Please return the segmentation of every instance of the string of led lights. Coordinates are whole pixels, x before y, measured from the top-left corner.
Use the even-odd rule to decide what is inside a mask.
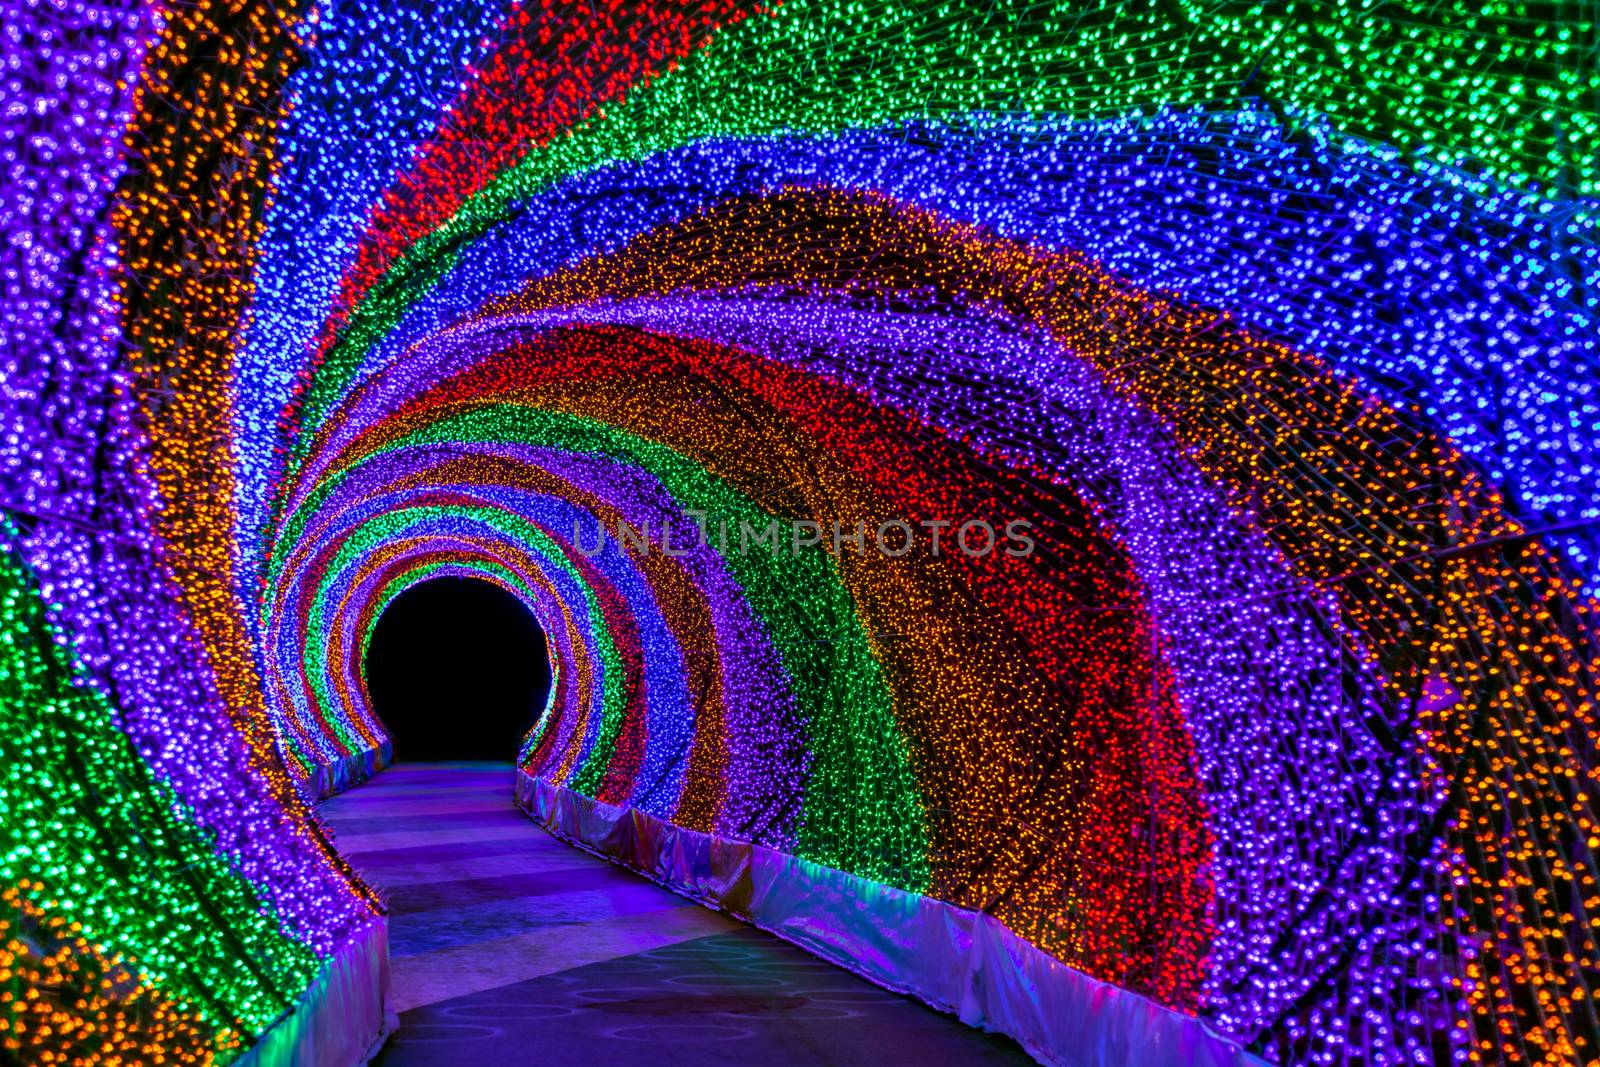
[[[257,0],[6,2],[0,407],[0,1043],[24,1063],[227,1062],[250,1050],[381,920],[380,904],[340,858],[306,799],[379,771],[393,750],[362,673],[375,621],[403,590],[441,574],[481,577],[521,598],[549,638],[553,680],[516,759],[542,784],[991,918],[1036,950],[1282,1064],[1600,1063],[1595,581],[1600,578],[1600,12],[1589,2],[1202,4],[1184,1],[952,4],[705,0],[317,3]]]

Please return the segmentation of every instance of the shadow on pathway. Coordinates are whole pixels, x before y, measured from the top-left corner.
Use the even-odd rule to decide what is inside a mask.
[[[479,1067],[647,1065],[651,1067],[854,1067],[1030,1064],[1031,1060],[1012,1041],[975,1031],[910,999],[883,990],[759,930],[719,915],[551,836],[514,807],[509,764],[402,764],[320,807],[347,858],[389,900],[391,961],[401,1027],[374,1063],[379,1067]]]

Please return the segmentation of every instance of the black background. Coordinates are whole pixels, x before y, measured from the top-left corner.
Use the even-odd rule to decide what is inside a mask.
[[[397,759],[411,761],[464,760],[514,760],[521,740],[543,707],[551,678],[544,633],[527,609],[512,595],[485,581],[455,577],[430,580],[405,591],[386,608],[374,629],[363,666],[373,707],[394,740]]]

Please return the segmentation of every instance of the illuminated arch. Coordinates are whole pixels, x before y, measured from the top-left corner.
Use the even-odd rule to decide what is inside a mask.
[[[1132,1048],[1191,1041],[1233,1061],[1558,1064],[1594,1058],[1596,641],[1592,587],[1600,571],[1596,66],[1587,11],[1313,3],[1289,12],[1187,3],[992,6],[685,3],[318,6],[257,0],[148,6],[7,9],[32,63],[0,88],[14,175],[4,267],[8,356],[0,450],[2,928],[59,952],[20,955],[0,981],[18,1049],[72,1052],[117,1019],[128,1056],[158,1046],[178,1061],[356,1058],[383,1028],[382,907],[328,842],[307,801],[380,771],[392,756],[359,670],[375,618],[400,590],[437,573],[482,576],[519,597],[550,635],[555,685],[518,757],[518,802],[562,834],[869,975],[1058,1056],[1098,1025]],[[889,521],[914,534],[905,554],[796,544]],[[967,520],[1025,521],[1029,551],[951,549]],[[618,526],[655,531],[651,552],[585,548]],[[778,898],[820,884],[847,903],[802,914]],[[152,904],[182,918],[191,955],[157,936]],[[743,544],[740,527],[777,531],[777,547]]]

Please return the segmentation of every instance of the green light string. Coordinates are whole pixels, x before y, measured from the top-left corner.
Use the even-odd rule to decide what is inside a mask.
[[[1451,166],[1478,160],[1490,175],[1519,186],[1537,183],[1575,195],[1600,193],[1600,65],[1584,58],[1583,38],[1596,32],[1593,23],[1543,24],[1520,4],[1428,6],[1448,21],[1436,26],[1386,6],[1380,16],[1350,3],[1253,4],[1230,16],[1189,2],[1052,4],[1007,0],[984,6],[865,4],[848,0],[791,0],[774,12],[733,26],[663,76],[508,169],[467,202],[451,220],[403,254],[356,310],[306,396],[304,427],[315,427],[379,341],[456,263],[469,244],[522,202],[579,173],[710,138],[820,135],[911,120],[983,122],[982,115],[1028,113],[1078,119],[1123,115],[1156,107],[1229,106],[1260,96],[1303,119],[1329,118],[1343,132],[1372,138]]]
[[[777,650],[796,700],[806,716],[811,759],[796,853],[807,859],[917,892],[928,886],[927,835],[915,779],[893,709],[893,699],[860,616],[833,557],[819,548],[798,552],[741,551],[731,542],[721,555]],[[595,455],[644,470],[659,482],[680,510],[705,512],[707,528],[739,531],[743,522],[759,532],[775,521],[780,545],[793,544],[794,518],[768,513],[747,496],[677,451],[581,416],[511,405],[488,405],[442,419],[398,441],[396,446],[460,442],[515,443]]]
[[[303,653],[305,672],[312,682],[325,721],[333,725],[347,749],[358,750],[366,746],[343,729],[339,700],[330,691],[321,658],[329,643],[323,624],[328,615],[327,595],[346,570],[361,566],[363,559],[415,526],[435,519],[467,518],[484,525],[546,560],[549,569],[567,574],[583,592],[585,612],[606,681],[602,688],[602,716],[597,742],[567,786],[592,797],[598,789],[615,748],[626,711],[627,686],[615,682],[623,675],[623,662],[604,619],[598,596],[556,543],[537,526],[509,512],[486,505],[481,508],[446,506],[422,506],[397,509],[373,517],[351,532],[326,569],[312,607],[311,624]]]
[[[893,711],[893,699],[853,600],[832,557],[820,549],[797,553],[754,550],[744,554],[732,543],[722,557],[772,641],[806,721],[812,751],[796,853],[815,862],[921,892],[928,884],[927,832],[911,763]],[[657,480],[681,510],[705,512],[708,530],[723,524],[736,535],[742,522],[759,531],[776,522],[780,545],[793,543],[794,519],[772,514],[683,454],[585,417],[512,405],[487,405],[451,415],[385,445],[377,454],[413,446],[509,443],[604,456],[614,462],[641,468]],[[297,543],[306,526],[357,467],[331,471],[286,520],[273,565],[276,580],[285,546]],[[571,785],[590,794],[602,779],[621,718],[612,724],[608,713],[602,740]],[[340,558],[376,547],[381,537],[363,535],[361,547],[347,546]]]
[[[492,581],[497,580],[510,590],[530,602],[539,600],[541,594],[532,588],[513,570],[493,560],[464,558],[458,560],[425,564],[395,577],[381,587],[373,602],[374,607],[363,630],[358,636],[357,654],[363,662],[374,631],[386,607],[407,588],[424,583],[445,570],[454,573],[469,571]],[[556,696],[562,684],[562,665],[553,651],[548,660],[549,676],[545,705],[523,745],[518,757],[538,744],[551,723]]]
[[[316,974],[318,960],[307,946],[287,936],[256,890],[221,857],[167,784],[155,778],[118,727],[115,714],[102,695],[69,662],[63,635],[49,623],[41,594],[13,546],[17,533],[8,521],[0,526],[0,757],[0,884],[42,883],[48,896],[33,901],[44,910],[80,922],[84,937],[105,954],[135,960],[140,971],[178,1003],[224,1031],[258,1035],[295,1000]]]

